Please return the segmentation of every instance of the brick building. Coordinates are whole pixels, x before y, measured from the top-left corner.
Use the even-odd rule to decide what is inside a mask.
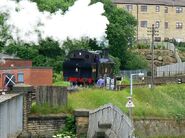
[[[0,89],[6,88],[8,84],[23,84],[36,86],[51,85],[52,85],[52,77],[53,75],[52,68],[44,67],[32,67],[32,61],[30,60],[25,60],[15,57],[3,54],[0,54]]]
[[[158,30],[159,30],[158,36],[155,37],[156,40],[160,41],[162,40],[175,38],[178,41],[185,41],[185,13],[185,1],[183,0],[113,0],[113,3],[118,6],[117,7],[126,9],[129,12],[136,18],[138,22],[136,38],[139,40],[143,39],[150,40],[152,36],[148,36],[147,29],[148,27],[152,27],[153,23],[157,29]]]

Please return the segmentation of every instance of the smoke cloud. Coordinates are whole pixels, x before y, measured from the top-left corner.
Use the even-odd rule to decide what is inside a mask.
[[[94,4],[90,5],[90,0],[78,0],[64,13],[60,10],[54,13],[51,13],[47,11],[41,12],[39,10],[36,3],[32,2],[28,0],[23,0],[18,2],[11,0],[1,0],[0,5],[0,14],[7,14],[6,18],[5,23],[8,27],[8,32],[16,42],[31,43],[38,44],[41,39],[44,40],[50,38],[62,44],[67,38],[79,40],[83,37],[87,37],[93,39],[97,39],[98,41],[102,41],[105,39],[107,26],[109,22],[105,16],[103,15],[104,11],[103,4],[99,2]]]

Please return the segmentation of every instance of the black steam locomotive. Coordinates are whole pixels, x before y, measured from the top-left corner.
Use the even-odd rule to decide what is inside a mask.
[[[79,84],[91,84],[95,83],[98,79],[99,77],[108,76],[112,76],[113,74],[113,69],[114,63],[112,59],[108,57],[108,49],[104,49],[103,51],[94,51],[78,50],[74,51],[69,54],[69,58],[63,64],[63,72],[64,80],[74,83]]]

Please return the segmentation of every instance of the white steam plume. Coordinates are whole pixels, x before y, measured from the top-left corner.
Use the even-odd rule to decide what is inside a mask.
[[[18,2],[11,0],[1,0],[0,5],[0,13],[7,14],[5,23],[8,27],[8,33],[12,36],[14,40],[18,42],[31,43],[37,44],[42,39],[50,38],[62,44],[67,38],[79,40],[83,37],[87,37],[101,41],[106,37],[106,30],[109,23],[108,19],[102,14],[104,13],[103,4],[99,2],[94,4],[90,5],[90,0],[77,0],[71,8],[70,6],[68,10],[64,13],[60,10],[54,13],[50,13],[46,11],[40,12],[37,6],[37,4],[28,0],[23,0]]]

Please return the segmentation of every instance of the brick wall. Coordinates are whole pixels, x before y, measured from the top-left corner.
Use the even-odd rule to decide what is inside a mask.
[[[11,66],[16,67],[31,67],[32,65],[32,61],[30,60],[16,59],[5,59],[5,63],[0,63],[0,66],[3,67],[13,67]]]
[[[65,122],[66,116],[61,115],[57,115],[51,116],[53,115],[47,116],[40,116],[30,115],[28,118],[28,123],[27,128],[29,133],[30,132],[32,136],[45,136],[50,137],[56,132],[60,129],[64,127],[65,126]]]
[[[20,67],[21,68],[12,68],[4,69],[0,69],[0,89],[2,89],[4,85],[5,73],[9,73],[14,75],[15,77],[16,83],[20,83],[18,81],[18,73],[23,73],[24,75],[24,82],[22,83],[29,85],[37,86],[41,86],[52,85],[53,77],[52,79],[53,73],[52,68],[41,68],[29,67],[24,68]]]
[[[52,68],[33,68],[29,71],[31,72],[30,75],[31,73],[30,80],[30,85],[37,86],[41,86],[45,85],[45,86],[49,85],[53,85],[52,84],[53,79],[52,81],[53,73]]]
[[[85,138],[87,135],[89,120],[89,110],[78,109],[80,110],[75,110],[74,114],[75,116],[76,128],[77,138]]]

